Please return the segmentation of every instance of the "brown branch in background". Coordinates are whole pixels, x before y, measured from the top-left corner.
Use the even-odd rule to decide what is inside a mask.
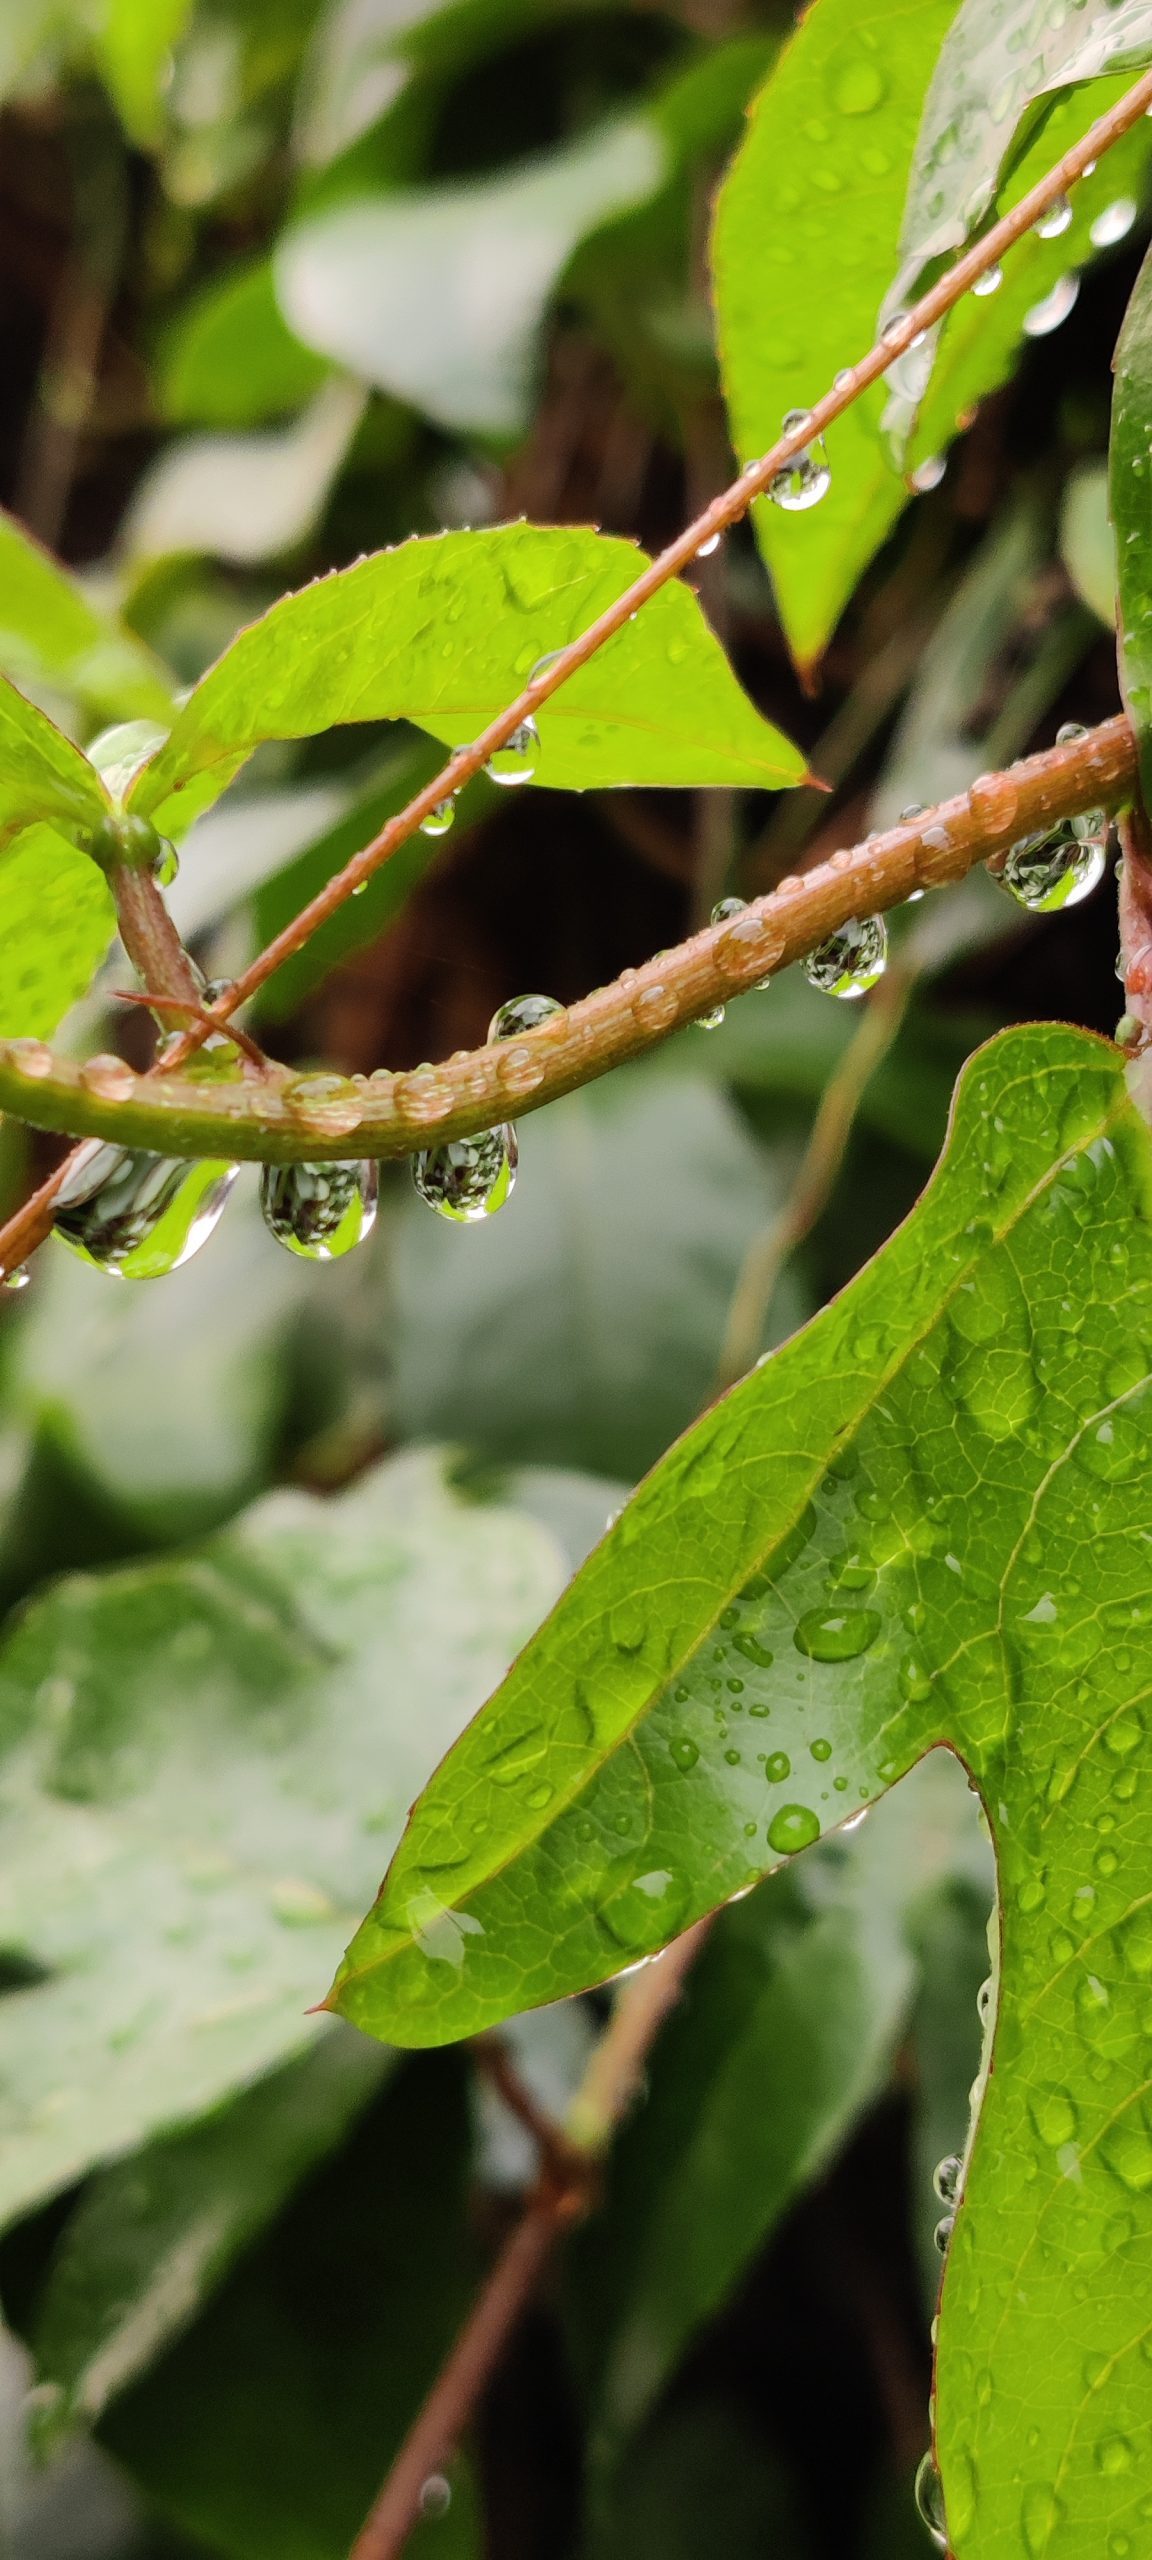
[[[396,2560],[420,2516],[426,2484],[444,2469],[468,2428],[563,2231],[587,2213],[596,2197],[595,2159],[609,2143],[633,2099],[658,2030],[676,2001],[711,1924],[706,1918],[629,1978],[595,2047],[563,2129],[542,2116],[498,2040],[485,2038],[476,2047],[478,2061],[540,2145],[541,2174],[391,2467],[380,2494],[352,2548],[350,2560]]]
[[[96,399],[100,364],[122,260],[128,214],[126,170],[116,127],[109,111],[86,100],[73,113],[67,138],[72,200],[71,240],[50,312],[39,380],[27,427],[15,511],[40,541],[58,550],[87,429]]]

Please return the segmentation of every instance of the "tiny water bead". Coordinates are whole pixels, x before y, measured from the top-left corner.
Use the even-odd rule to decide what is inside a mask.
[[[713,556],[719,549],[722,537],[721,531],[717,530],[698,545],[695,556],[698,560]]]
[[[1080,290],[1079,276],[1069,274],[1059,278],[1047,296],[1026,311],[1021,324],[1024,334],[1032,339],[1053,333],[1068,318],[1078,299]]]
[[[729,895],[716,902],[710,912],[710,924],[714,926],[731,921],[748,912],[747,902],[739,896]],[[755,990],[767,992],[772,986],[772,977],[767,977],[753,982]],[[723,1019],[723,1008],[719,1016]]]
[[[973,295],[978,298],[989,297],[999,290],[1003,282],[1003,268],[998,264],[994,264],[975,280],[971,288]]]
[[[1070,821],[1061,820],[1052,829],[1027,836],[1011,846],[999,875],[1003,886],[1017,902],[1033,912],[1050,913],[1079,905],[1099,886],[1106,866],[1108,823],[1103,811],[1094,811]]]
[[[916,2473],[914,2493],[917,2510],[934,2544],[941,2551],[947,2550],[947,2533],[942,2486],[934,2456],[930,2450],[923,2457]]]
[[[57,1196],[53,1229],[80,1258],[114,1277],[141,1279],[166,1276],[190,1260],[215,1230],[239,1171],[228,1163],[176,1160],[93,1141],[83,1151]]]
[[[1127,196],[1117,199],[1103,210],[1091,224],[1089,235],[1092,245],[1099,249],[1116,245],[1127,237],[1137,218],[1138,207],[1135,199]]]
[[[933,2173],[933,2187],[938,2200],[948,2208],[954,2207],[958,2196],[962,2170],[962,2162],[959,2155],[952,2154],[944,2157],[937,2165]]]
[[[378,1168],[372,1159],[328,1164],[265,1165],[262,1172],[260,1191],[262,1215],[271,1234],[285,1249],[301,1257],[326,1262],[345,1256],[368,1237],[375,1222],[378,1192]]]
[[[515,1129],[508,1123],[471,1137],[447,1142],[422,1152],[412,1159],[413,1180],[420,1195],[437,1212],[454,1223],[478,1223],[504,1206],[514,1188],[518,1159]]]
[[[940,486],[945,476],[947,467],[945,458],[940,455],[933,455],[926,458],[914,468],[910,476],[912,489],[918,494],[928,494]]]
[[[543,994],[530,993],[507,1001],[498,1008],[490,1021],[487,1037],[490,1042],[512,1039],[535,1029],[545,1021],[561,1013],[564,1009],[557,1000]]]
[[[8,1292],[17,1293],[23,1291],[31,1282],[31,1273],[25,1265],[19,1265],[3,1275],[3,1286]]]
[[[491,781],[505,787],[514,787],[532,780],[537,766],[539,751],[539,735],[536,722],[530,717],[520,723],[503,745],[495,749],[487,761],[485,769]]]
[[[955,2225],[955,2215],[949,2212],[936,2223],[933,2234],[934,2245],[941,2255],[946,2255],[951,2241]]]
[[[113,1053],[100,1053],[82,1063],[78,1071],[79,1081],[85,1089],[103,1099],[113,1101],[126,1099],[134,1090],[135,1078],[133,1071],[126,1062]]]
[[[1034,227],[1036,236],[1042,240],[1052,240],[1061,236],[1070,228],[1073,218],[1072,203],[1066,193],[1057,195],[1037,220]]]
[[[456,817],[456,805],[453,797],[449,796],[437,803],[420,822],[420,832],[431,838],[441,837],[451,830]]]
[[[813,949],[801,963],[810,983],[821,992],[840,998],[852,1000],[865,994],[885,971],[888,945],[887,928],[882,917],[852,919]]]
[[[772,500],[785,511],[795,512],[804,511],[818,503],[826,494],[832,482],[824,440],[819,437],[798,452],[773,475],[767,491]],[[782,425],[785,433],[801,430],[810,423],[811,412],[794,409],[786,414]]]
[[[695,1017],[695,1027],[705,1031],[710,1031],[719,1028],[725,1020],[726,1007],[722,1004],[714,1006]]]

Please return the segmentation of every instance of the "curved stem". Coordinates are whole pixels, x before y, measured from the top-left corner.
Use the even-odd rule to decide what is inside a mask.
[[[1018,838],[1097,805],[1113,811],[1134,797],[1137,747],[1128,719],[1120,715],[1083,737],[1037,755],[1003,773],[978,777],[967,792],[783,882],[770,895],[555,1015],[528,1034],[404,1074],[379,1074],[366,1081],[300,1077],[282,1068],[223,1080],[165,1073],[133,1077],[126,1067],[98,1061],[77,1067],[34,1041],[0,1043],[0,1107],[41,1128],[98,1136],[171,1155],[282,1162],[395,1157],[467,1135],[538,1108],[651,1048],[681,1026],[789,965],[854,917],[898,905],[916,888],[938,888],[1004,851]],[[0,1258],[7,1254],[9,1232],[0,1229]]]

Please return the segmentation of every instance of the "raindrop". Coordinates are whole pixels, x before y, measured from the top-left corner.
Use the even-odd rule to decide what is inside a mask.
[[[19,1037],[6,1044],[8,1058],[19,1073],[35,1080],[51,1077],[54,1069],[53,1053],[48,1045],[34,1038]]]
[[[958,2154],[945,2156],[937,2165],[933,2173],[933,2188],[940,2202],[951,2209],[957,2201],[962,2170],[962,2162]]]
[[[947,2532],[942,2487],[934,2456],[930,2450],[923,2457],[916,2473],[914,2493],[917,2510],[934,2544],[941,2551],[947,2550]]]
[[[926,814],[926,804],[913,801],[902,808],[899,813],[899,823],[904,824],[913,823]]]
[[[981,2025],[986,2024],[993,2005],[994,1986],[990,1976],[981,1983],[977,1996],[977,2014]]]
[[[104,1099],[116,1101],[127,1098],[133,1092],[135,1081],[133,1071],[127,1063],[112,1053],[100,1053],[82,1063],[79,1070],[79,1082],[89,1091]]]
[[[1088,730],[1083,724],[1073,721],[1068,721],[1061,724],[1056,733],[1056,745],[1065,745],[1079,743],[1088,736]]]
[[[936,2223],[933,2234],[934,2244],[941,2255],[946,2255],[954,2231],[955,2215],[949,2212]]]
[[[30,1284],[31,1275],[26,1266],[20,1265],[3,1275],[3,1285],[6,1290],[17,1294]]]
[[[768,494],[784,511],[797,512],[806,510],[823,499],[832,483],[824,439],[819,437],[798,452],[775,473],[768,486]],[[793,409],[786,414],[783,424],[785,434],[801,429],[809,423],[811,412]]]
[[[413,1180],[422,1198],[441,1215],[457,1223],[475,1223],[493,1214],[506,1203],[514,1187],[518,1157],[515,1130],[507,1123],[469,1138],[457,1139],[423,1151],[412,1159]]]
[[[853,1659],[870,1649],[880,1631],[881,1621],[877,1612],[869,1610],[841,1610],[815,1609],[804,1614],[796,1625],[794,1640],[797,1650],[810,1658],[825,1662],[838,1662]]]
[[[731,921],[740,915],[747,913],[747,901],[732,894],[720,900],[711,908],[710,923],[714,926]],[[773,983],[771,976],[752,983],[757,991],[768,991]]]
[[[1100,249],[1116,245],[1128,235],[1136,219],[1138,209],[1135,200],[1129,197],[1123,197],[1116,200],[1102,211],[1091,224],[1089,237],[1093,246]]]
[[[1043,240],[1051,240],[1061,236],[1070,228],[1073,218],[1072,203],[1066,194],[1058,194],[1038,218],[1034,226],[1037,237]]]
[[[1071,313],[1079,296],[1080,281],[1077,275],[1066,275],[1058,279],[1047,296],[1026,311],[1021,324],[1025,335],[1031,338],[1040,338],[1055,331]]]
[[[811,984],[820,991],[846,1000],[862,996],[884,972],[887,956],[887,929],[882,917],[852,919],[816,947],[801,963]]]
[[[419,2506],[422,2516],[442,2517],[451,2507],[452,2493],[448,2480],[442,2474],[431,2474],[424,2480],[419,2497]]]
[[[703,559],[714,555],[719,549],[722,537],[722,531],[718,529],[698,545],[695,555],[697,559]]]
[[[519,724],[505,743],[494,751],[487,761],[485,770],[492,781],[502,786],[511,787],[532,781],[538,760],[539,736],[535,721],[530,717]]]
[[[999,290],[1003,281],[1003,268],[998,264],[994,264],[975,280],[971,288],[973,295],[978,298],[986,298]]]
[[[450,795],[436,803],[420,823],[420,831],[429,837],[436,838],[443,836],[451,829],[455,821],[456,809],[454,798]]]
[[[769,1846],[780,1854],[794,1854],[810,1845],[820,1836],[820,1822],[812,1809],[796,1804],[782,1806],[768,1825],[767,1837]]]
[[[880,331],[881,342],[886,345],[894,345],[898,343],[911,316],[908,310],[901,308],[892,314]],[[921,328],[908,342],[909,348],[918,348],[925,343],[927,332]]]
[[[164,1276],[185,1264],[207,1240],[217,1224],[237,1176],[237,1166],[219,1162],[191,1163],[96,1142],[87,1147],[58,1193],[53,1226],[62,1239],[82,1259],[113,1276],[140,1279]]]
[[[323,1164],[265,1165],[261,1179],[261,1206],[265,1223],[278,1243],[300,1257],[326,1262],[342,1257],[367,1238],[375,1222],[378,1187],[377,1166],[372,1160]]]
[[[1081,904],[1099,884],[1106,865],[1107,821],[1103,812],[1091,812],[1072,821],[1061,821],[1050,830],[1025,837],[1010,848],[999,876],[1005,889],[1022,905],[1033,912],[1052,913]]]
[[[161,839],[158,852],[152,866],[154,879],[161,888],[167,888],[173,885],[179,873],[179,857],[176,847],[169,840]]]
[[[929,456],[915,467],[910,475],[912,488],[919,494],[926,494],[936,489],[943,481],[946,471],[946,460],[942,455]]]
[[[511,1039],[533,1030],[545,1021],[561,1013],[563,1008],[558,1001],[544,994],[529,993],[507,1001],[496,1010],[489,1024],[487,1038],[491,1042]]]
[[[725,1018],[725,1006],[718,1005],[695,1017],[696,1027],[706,1032],[720,1027]]]

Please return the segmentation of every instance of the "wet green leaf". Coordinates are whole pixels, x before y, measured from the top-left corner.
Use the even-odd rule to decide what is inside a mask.
[[[54,687],[80,701],[108,720],[136,717],[171,718],[171,685],[168,676],[144,645],[109,613],[99,610],[76,581],[25,530],[15,518],[0,511],[0,666],[18,681]]]
[[[465,744],[514,697],[538,659],[574,638],[639,576],[646,559],[632,544],[582,530],[511,526],[409,541],[288,595],[235,640],[191,694],[166,744],[139,775],[130,804],[169,832],[212,803],[258,744],[270,738],[310,736],[342,723],[406,718],[449,745]],[[688,586],[673,580],[541,710],[537,780],[552,787],[582,789],[630,783],[787,785],[801,778],[804,761],[743,695]]]
[[[85,993],[115,934],[115,908],[106,879],[91,859],[47,825],[29,826],[0,856],[0,1037],[48,1037],[54,1032],[71,1007]]]
[[[164,93],[173,49],[191,14],[192,0],[100,0],[97,19],[96,56],[129,136],[140,146],[155,142],[162,127]]]
[[[1078,594],[1108,630],[1115,626],[1117,586],[1116,544],[1109,511],[1108,470],[1104,462],[1083,464],[1070,478],[1065,491],[1060,524],[1061,557]]]
[[[40,823],[71,835],[73,829],[90,828],[106,815],[112,804],[94,767],[53,721],[10,682],[0,676],[0,849],[6,848],[20,832]],[[0,894],[6,875],[0,868]]]
[[[90,2181],[54,2249],[36,2306],[36,2439],[41,2451],[73,2424],[90,2424],[192,2323],[239,2255],[266,2228],[310,2169],[341,2141],[378,2089],[390,2058],[347,2032],[323,2037],[306,2053],[184,2131],[158,2139]]]
[[[1124,695],[1139,739],[1145,797],[1152,783],[1152,496],[1149,486],[1149,456],[1152,427],[1152,253],[1141,268],[1115,355],[1115,388],[1109,470],[1110,509],[1117,549],[1119,654]]]
[[[0,1652],[0,1824],[4,1837],[0,1940],[18,1986],[0,1998],[0,2068],[5,2096],[0,2218],[9,2219],[97,2162],[204,2110],[303,2046],[327,1969],[417,1785],[538,1617],[562,1578],[552,1541],[525,1518],[449,1495],[432,1456],[396,1460],[326,1504],[296,1493],[269,1497],[195,1557],[66,1581],[32,1607]]]
[[[913,1216],[848,1290],[699,1424],[650,1477],[429,1787],[331,1997],[357,2024],[400,2042],[435,2042],[618,1970],[879,1795],[938,1742],[953,1746],[975,1775],[996,1837],[1003,1943],[996,2057],[947,2270],[937,2382],[938,2431],[953,2548],[1003,2560],[1025,2549],[1061,2560],[1129,2521],[1152,2490],[1152,2446],[1139,2345],[1150,2315],[1144,2266],[1152,2223],[1152,2129],[1146,2119],[1144,2045],[1148,1966],[1145,1668],[1152,1433],[1152,1143],[1127,1097],[1118,1053],[1085,1035],[1054,1027],[1003,1034],[965,1071],[944,1163]]]

